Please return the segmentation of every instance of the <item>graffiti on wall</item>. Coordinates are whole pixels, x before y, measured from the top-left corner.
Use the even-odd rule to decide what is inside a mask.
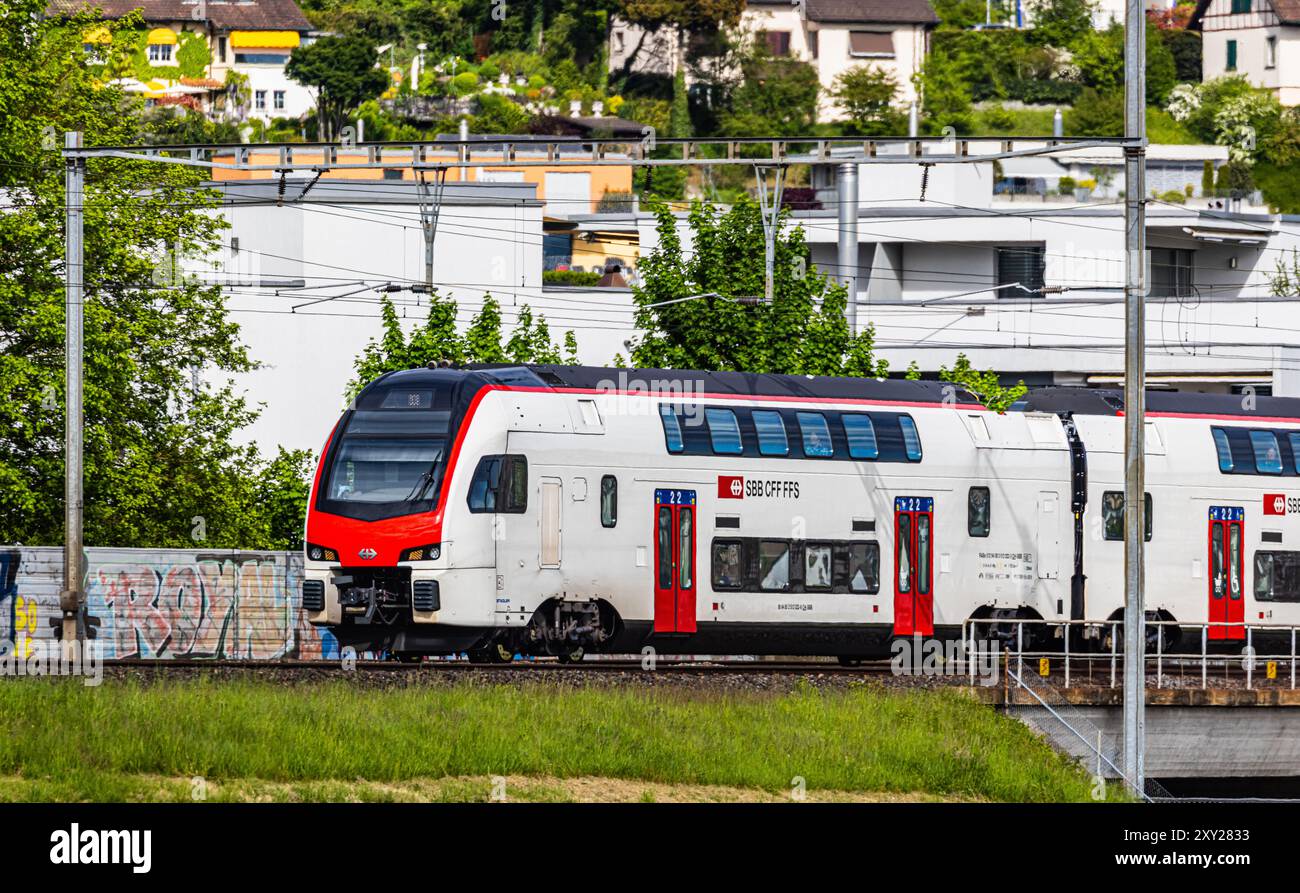
[[[340,652],[332,635],[308,624],[301,610],[302,557],[299,553],[88,549],[85,585],[88,621],[107,658],[336,659]],[[62,551],[46,548],[0,549],[0,637],[20,648],[28,639],[52,637],[59,614],[58,594],[62,577]]]

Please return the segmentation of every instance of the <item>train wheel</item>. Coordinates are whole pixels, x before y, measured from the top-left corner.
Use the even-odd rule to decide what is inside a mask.
[[[559,662],[564,664],[579,663],[585,658],[585,650],[581,647],[577,647],[570,651],[558,655]]]

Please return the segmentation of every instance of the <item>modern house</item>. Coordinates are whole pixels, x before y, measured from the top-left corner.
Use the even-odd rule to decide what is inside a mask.
[[[839,75],[858,66],[871,65],[889,72],[899,86],[898,103],[904,109],[917,99],[913,77],[920,69],[928,48],[929,31],[940,22],[928,0],[750,0],[741,18],[740,30],[762,36],[773,56],[798,58],[815,66],[823,90],[830,91]],[[622,70],[629,57],[635,54],[634,71],[673,75],[684,63],[686,48],[670,31],[649,32],[614,18],[609,33],[609,63],[612,70]],[[823,96],[820,118],[833,121],[842,115],[831,98]]]
[[[1300,0],[1199,0],[1189,26],[1202,32],[1202,73],[1205,80],[1236,74],[1244,76],[1254,85],[1273,91],[1284,106],[1300,105]]]
[[[284,70],[292,50],[311,39],[312,27],[294,0],[50,0],[47,10],[52,15],[68,15],[88,8],[100,10],[106,20],[116,20],[138,9],[146,25],[143,56],[137,66],[142,84],[157,89],[141,90],[147,98],[166,98],[194,93],[194,86],[218,90],[225,84],[228,71],[248,78],[245,106],[227,109],[235,119],[254,118],[264,120],[301,117],[316,105],[309,89],[288,79]],[[96,52],[96,44],[106,36],[106,29],[98,29],[86,37],[88,52]]]

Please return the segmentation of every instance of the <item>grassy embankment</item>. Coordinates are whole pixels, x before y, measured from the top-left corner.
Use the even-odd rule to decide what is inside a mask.
[[[790,800],[794,777],[805,779],[808,800],[954,800],[1049,801],[1090,799],[1091,780],[1022,725],[955,691],[892,690],[870,685],[829,691],[807,687],[786,694],[602,687],[563,689],[535,684],[365,688],[341,682],[313,686],[202,680],[145,684],[108,681],[96,689],[64,680],[25,680],[0,683],[0,800],[189,800],[197,776],[208,800],[492,800],[495,776],[503,777],[508,800]]]

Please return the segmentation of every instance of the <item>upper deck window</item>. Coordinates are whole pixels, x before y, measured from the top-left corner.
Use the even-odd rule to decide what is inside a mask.
[[[1265,431],[1251,430],[1249,434],[1254,455],[1256,471],[1263,474],[1281,474],[1283,469],[1280,450],[1277,438],[1272,431]]]
[[[664,430],[666,446],[669,453],[682,453],[684,445],[680,423],[677,415],[673,408],[667,405],[660,405],[659,409]]]
[[[712,407],[706,409],[705,413],[710,435],[711,444],[714,454],[738,455],[743,452],[743,443],[738,423],[734,412],[729,409]]]
[[[1226,430],[1217,427],[1211,429],[1219,465],[1221,472],[1227,473],[1234,471],[1234,461]]]
[[[845,413],[842,418],[843,426],[847,437],[850,456],[856,459],[876,459],[879,455],[879,450],[876,438],[874,426],[869,416],[862,414],[855,414]]]
[[[804,454],[811,458],[827,458],[834,456],[834,449],[826,419],[822,413],[814,412],[800,412],[796,414],[802,437]]]
[[[912,461],[921,461],[922,455],[921,442],[913,419],[908,415],[899,416],[899,423],[902,431],[908,459]]]
[[[766,456],[785,456],[789,454],[789,444],[784,422],[779,412],[767,410],[754,410],[751,415],[757,434],[760,454]]]

